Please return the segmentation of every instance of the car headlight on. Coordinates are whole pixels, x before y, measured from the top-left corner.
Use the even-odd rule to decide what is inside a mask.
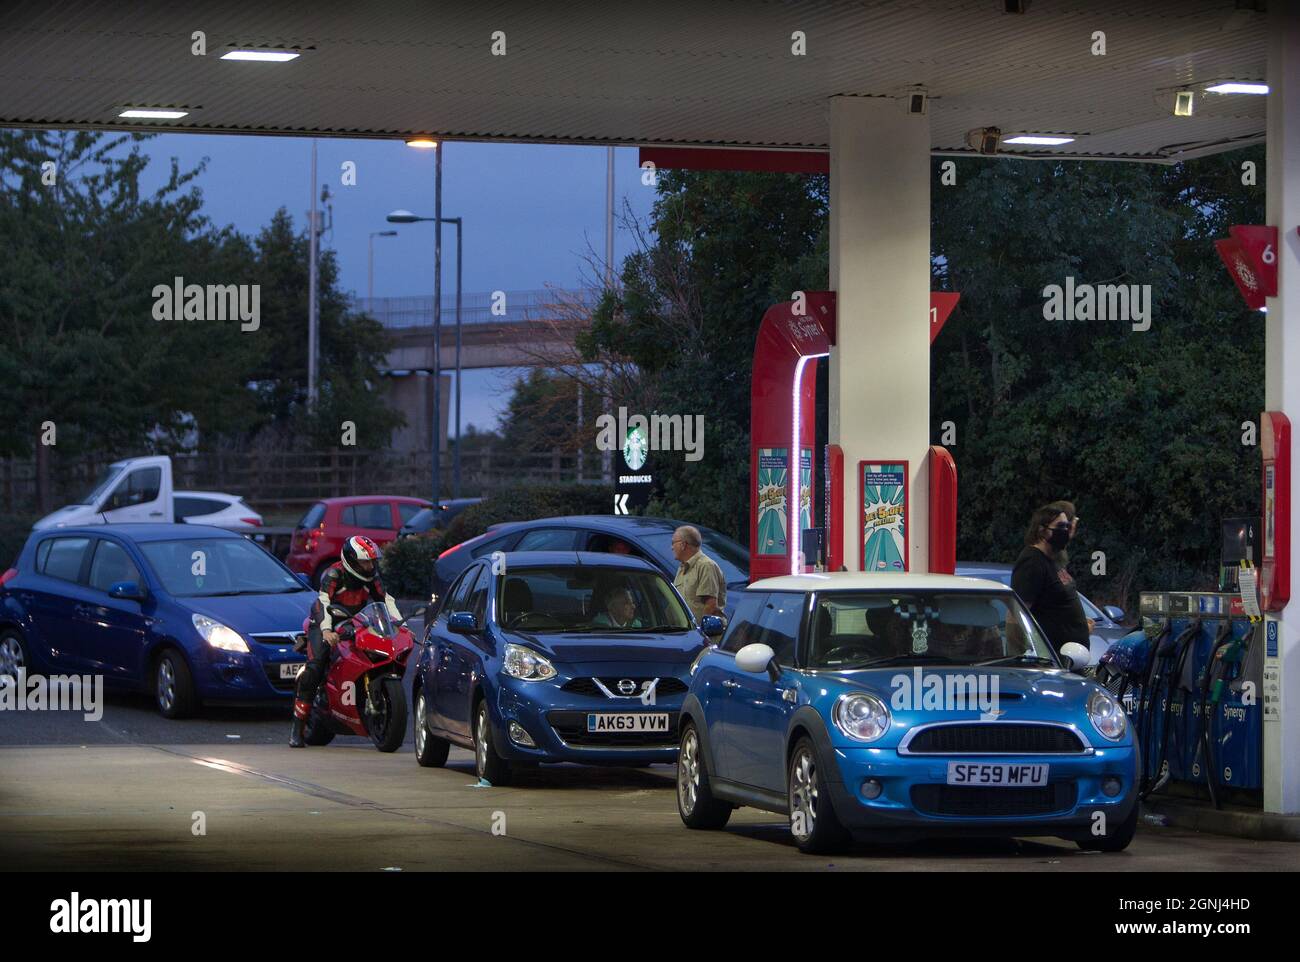
[[[249,652],[248,646],[244,639],[234,630],[223,624],[200,614],[192,614],[192,621],[199,634],[212,647],[227,651],[245,653]]]
[[[1118,741],[1124,736],[1127,726],[1126,716],[1121,706],[1113,697],[1103,690],[1094,690],[1089,697],[1087,704],[1087,714],[1094,728],[1104,737],[1112,741]]]
[[[856,692],[842,695],[835,704],[832,714],[834,723],[841,732],[855,740],[866,742],[878,740],[889,728],[891,717],[887,707],[879,698],[867,693]]]
[[[502,670],[509,676],[524,680],[546,680],[556,676],[557,671],[548,659],[527,647],[510,643],[506,643]]]

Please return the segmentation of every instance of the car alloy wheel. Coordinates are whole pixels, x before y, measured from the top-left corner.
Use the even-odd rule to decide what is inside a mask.
[[[798,838],[807,839],[815,833],[818,795],[816,763],[810,750],[804,748],[798,754],[793,764],[790,791],[790,801],[792,833]],[[803,832],[797,831],[802,826]]]
[[[164,711],[169,711],[174,708],[176,697],[176,680],[173,667],[169,658],[164,657],[159,663],[157,674],[157,695],[159,703]]]
[[[416,698],[416,730],[415,734],[417,754],[423,755],[425,751],[427,738],[427,730],[426,726],[427,716],[426,700],[422,691]]]
[[[477,774],[480,778],[484,778],[488,763],[489,740],[489,720],[486,705],[482,705],[479,710],[475,734],[475,749]]]
[[[17,638],[11,635],[0,640],[0,678],[7,678],[12,677],[16,682],[19,672],[25,668],[25,662],[23,649]]]
[[[693,814],[698,798],[700,781],[698,737],[693,727],[686,732],[680,747],[678,762],[677,787],[682,810],[688,815]]]

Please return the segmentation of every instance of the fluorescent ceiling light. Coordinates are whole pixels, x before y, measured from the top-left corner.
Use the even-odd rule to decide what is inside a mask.
[[[298,58],[300,54],[294,51],[282,50],[231,50],[219,59],[237,61],[284,62]]]
[[[407,139],[405,142],[408,147],[420,149],[432,149],[437,148],[438,142],[433,139],[425,137]]]
[[[1075,138],[1069,137],[1025,134],[1002,140],[1002,144],[1017,144],[1051,146],[1056,146],[1073,142]]]
[[[1264,95],[1269,92],[1268,85],[1263,83],[1229,82],[1225,82],[1205,88],[1207,92],[1226,94],[1234,93]]]
[[[181,110],[128,108],[119,113],[119,118],[143,119],[179,119],[188,115],[188,111]]]

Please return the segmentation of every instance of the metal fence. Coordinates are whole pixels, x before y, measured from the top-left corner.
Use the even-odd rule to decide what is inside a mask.
[[[381,493],[432,498],[430,452],[344,451],[322,452],[219,452],[172,456],[174,487],[178,490],[210,490],[239,495],[260,511],[286,511],[303,507],[323,497]],[[519,454],[496,447],[485,447],[461,453],[461,497],[481,496],[508,485],[583,481],[598,484],[599,462],[588,454],[580,477],[578,455],[561,451]],[[31,515],[39,512],[36,469],[34,460],[0,459],[0,514]],[[51,508],[61,506],[85,494],[109,459],[52,459],[50,467]],[[440,496],[447,499],[453,495],[453,464],[450,452],[442,452]]]

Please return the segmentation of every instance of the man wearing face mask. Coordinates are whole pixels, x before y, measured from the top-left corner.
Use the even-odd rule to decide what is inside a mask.
[[[1074,642],[1088,648],[1090,623],[1084,612],[1074,580],[1066,568],[1068,561],[1067,547],[1077,528],[1078,520],[1073,503],[1065,501],[1055,501],[1039,508],[1034,512],[1025,536],[1025,547],[1016,560],[1012,574],[1011,585],[1047,635],[1049,641],[1058,652],[1067,643]]]

